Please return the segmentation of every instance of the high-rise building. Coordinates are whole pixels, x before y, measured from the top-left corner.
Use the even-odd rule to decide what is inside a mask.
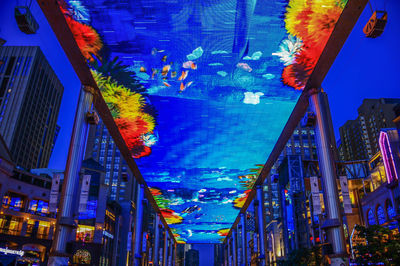
[[[396,126],[393,121],[396,116],[394,108],[400,103],[400,99],[382,98],[379,99],[364,99],[362,104],[358,109],[358,117],[354,120],[349,120],[339,129],[341,141],[343,147],[341,147],[343,154],[342,160],[352,161],[357,160],[369,159],[380,150],[378,143],[379,133],[382,128],[388,128]]]
[[[274,165],[269,178],[267,178],[264,184],[264,195],[265,199],[264,203],[266,212],[266,223],[271,222],[269,221],[280,218],[279,195],[280,192],[279,187],[277,180],[273,180],[278,175],[277,170],[284,158],[288,155],[300,155],[303,160],[317,160],[316,148],[315,141],[315,136],[314,127],[305,125],[299,123],[287,143],[286,146],[279,157],[277,161]]]
[[[185,256],[185,266],[199,266],[199,251],[194,249],[189,249],[191,250],[186,251]]]
[[[118,201],[126,199],[127,201],[130,195],[127,191],[129,190],[128,185],[129,176],[132,177],[130,170],[113,140],[104,123],[100,120],[98,124],[90,126],[85,157],[86,159],[91,157],[105,167],[105,184],[109,186],[109,199]]]
[[[27,169],[47,167],[51,154],[55,138],[57,118],[63,93],[63,87],[61,83],[41,51],[39,47],[23,46],[0,46],[0,133],[3,137],[10,151],[13,160],[17,165]]]

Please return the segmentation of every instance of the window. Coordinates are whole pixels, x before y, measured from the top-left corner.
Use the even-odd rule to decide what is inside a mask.
[[[94,226],[78,225],[76,236],[76,241],[88,242],[92,242],[93,240],[94,233],[95,229]]]
[[[376,224],[375,219],[374,213],[373,213],[372,209],[369,209],[368,213],[367,211],[367,217],[368,225],[374,225]]]
[[[388,200],[387,203],[387,215],[389,219],[394,219],[392,218],[396,216],[396,214],[395,209],[394,209],[390,200]]]
[[[385,223],[386,218],[385,220],[384,210],[382,206],[380,205],[379,204],[376,210],[378,221],[378,222],[380,225]]]

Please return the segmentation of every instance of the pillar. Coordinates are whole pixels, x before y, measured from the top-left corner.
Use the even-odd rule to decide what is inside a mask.
[[[154,239],[155,243],[154,248],[153,265],[155,266],[159,266],[159,244],[160,236],[159,238],[160,233],[160,229],[159,227],[160,223],[160,219],[159,214],[156,214],[155,231],[155,235]]]
[[[258,202],[257,211],[258,229],[259,249],[259,253],[260,265],[263,266],[265,265],[265,261],[266,247],[265,242],[266,244],[265,231],[265,225],[264,204],[264,200],[263,189],[262,185],[258,185],[256,189],[257,191],[257,198]]]
[[[312,95],[310,97],[310,105],[316,117],[315,133],[316,141],[317,153],[320,171],[325,205],[326,219],[324,223],[324,227],[327,232],[329,241],[332,245],[333,252],[335,255],[335,259],[332,259],[332,265],[339,265],[344,261],[338,262],[342,259],[345,259],[347,254],[346,250],[342,219],[337,185],[334,153],[335,146],[332,125],[326,94],[318,90],[314,90]]]
[[[77,192],[79,185],[79,174],[84,155],[88,131],[88,124],[86,121],[86,114],[90,109],[92,104],[94,89],[90,87],[83,86],[80,92],[78,103],[76,109],[73,127],[64,175],[64,179],[60,199],[60,208],[57,216],[56,229],[50,252],[50,255],[48,265],[53,266],[68,266],[69,256],[66,251],[66,246],[71,238],[71,232],[76,225],[74,219],[76,208],[75,204],[77,196]]]
[[[139,266],[141,265],[142,251],[142,232],[143,210],[144,189],[144,185],[141,184],[138,192],[136,206],[135,228],[134,247],[134,264],[135,266]]]
[[[164,230],[164,241],[163,258],[163,266],[167,266],[167,258],[168,254],[167,256],[168,244],[168,231],[166,230]]]
[[[168,252],[168,257],[167,264],[168,266],[172,266],[173,254],[173,246],[174,242],[173,239],[169,239]]]
[[[247,264],[247,244],[246,221],[246,217],[245,213],[240,213],[241,223],[241,232],[242,238],[241,236],[242,250],[242,258],[241,265],[246,266]]]
[[[232,228],[232,245],[233,261],[232,265],[234,266],[238,266],[238,262],[237,260],[238,256],[237,251],[238,253],[237,246],[237,232],[236,230],[238,229]]]
[[[229,266],[233,265],[232,264],[231,259],[231,238],[230,235],[227,239],[227,246],[228,252],[227,250],[228,255],[227,253],[228,259],[227,257],[228,265]]]

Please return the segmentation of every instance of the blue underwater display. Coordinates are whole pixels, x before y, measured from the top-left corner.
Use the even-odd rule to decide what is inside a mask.
[[[144,178],[153,191],[166,219],[179,242],[198,243],[217,243],[222,240],[236,218],[259,169],[265,163],[297,101],[300,92],[283,85],[280,77],[284,66],[273,53],[279,50],[279,45],[287,36],[283,20],[287,1],[120,1],[81,1],[90,15],[90,23],[98,32],[113,54],[136,73],[138,79],[147,89],[148,99],[157,111],[155,134],[156,138],[151,154],[136,160]]]
[[[302,66],[296,58],[303,44],[300,33],[294,37],[288,34],[289,28],[284,21],[289,3],[283,0],[140,0],[113,1],[107,0],[68,1],[76,20],[92,26],[98,33],[107,49],[108,53],[119,58],[128,71],[135,72],[137,81],[146,89],[145,99],[147,104],[152,106],[155,127],[134,138],[143,145],[135,158],[141,172],[173,233],[179,243],[218,243],[224,239],[243,205],[263,165],[266,161],[285,125],[300,95],[302,85],[311,68],[304,69],[303,80],[290,74]],[[340,13],[345,1],[329,0]],[[291,20],[301,13],[293,0]],[[146,119],[153,121],[147,117],[136,124],[139,132]],[[114,95],[103,94],[107,104]],[[309,46],[304,46],[303,51],[310,55]],[[297,26],[288,22],[295,32]],[[122,134],[125,140],[130,137]]]

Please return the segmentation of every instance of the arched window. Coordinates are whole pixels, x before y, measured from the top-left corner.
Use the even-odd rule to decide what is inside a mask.
[[[391,219],[396,216],[395,210],[392,205],[392,203],[388,198],[386,205],[386,210],[388,218]]]
[[[367,215],[368,225],[375,225],[376,223],[374,214],[372,210],[373,209],[369,209],[369,212],[368,210]]]
[[[377,219],[378,217],[378,223],[380,224],[384,224],[386,219],[385,218],[384,210],[382,206],[380,205],[378,205],[376,209]]]
[[[80,264],[91,264],[91,255],[89,251],[85,249],[78,249],[73,256],[73,263]]]

